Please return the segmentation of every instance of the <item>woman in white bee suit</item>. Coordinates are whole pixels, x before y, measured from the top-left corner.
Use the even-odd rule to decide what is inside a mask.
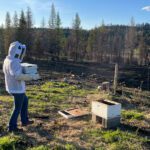
[[[10,118],[9,125],[9,130],[10,132],[15,131],[23,131],[22,129],[18,129],[17,124],[17,120],[20,113],[21,118],[22,126],[25,126],[29,124],[33,123],[33,121],[29,121],[28,116],[28,99],[25,93],[26,89],[25,88],[25,81],[37,79],[36,76],[25,74],[22,73],[22,68],[20,63],[21,63],[25,54],[26,50],[26,46],[24,45],[23,45],[17,41],[12,43],[11,42],[9,49],[8,56],[5,58],[3,66],[3,71],[5,75],[5,81],[6,91],[14,97],[14,108],[12,114]]]

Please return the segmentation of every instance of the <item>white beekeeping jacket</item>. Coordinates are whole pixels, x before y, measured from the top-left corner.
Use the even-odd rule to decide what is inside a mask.
[[[9,49],[8,56],[5,58],[3,66],[3,71],[5,75],[5,81],[6,91],[9,93],[25,93],[25,84],[24,80],[20,78],[22,75],[22,68],[20,62],[22,61],[23,57],[25,54],[26,49],[25,45],[23,45],[17,41],[12,43],[11,42]]]

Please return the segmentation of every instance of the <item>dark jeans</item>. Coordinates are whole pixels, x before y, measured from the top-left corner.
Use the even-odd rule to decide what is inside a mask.
[[[14,98],[14,107],[9,123],[9,130],[13,130],[17,128],[17,120],[20,113],[21,119],[22,124],[26,124],[28,121],[28,99],[26,95],[25,94],[25,93],[18,94],[12,93],[12,94]]]

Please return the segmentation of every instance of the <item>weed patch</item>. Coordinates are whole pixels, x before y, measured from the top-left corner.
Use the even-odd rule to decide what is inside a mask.
[[[18,136],[3,136],[5,137],[1,137],[0,140],[0,150],[15,150],[16,144],[19,143],[20,139]]]
[[[123,119],[127,119],[132,120],[134,119],[139,120],[143,120],[144,118],[144,114],[133,110],[129,111],[123,110],[121,114]]]

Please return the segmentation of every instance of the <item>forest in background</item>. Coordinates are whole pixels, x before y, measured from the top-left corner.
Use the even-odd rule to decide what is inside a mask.
[[[34,27],[33,20],[32,10],[28,7],[26,11],[21,11],[19,16],[16,11],[12,17],[9,12],[6,13],[5,24],[0,26],[0,58],[1,60],[7,55],[9,46],[11,42],[18,40],[22,43],[26,44],[27,48],[27,59],[50,60],[69,60],[81,62],[88,61],[92,62],[105,63],[112,63],[117,62],[121,64],[149,65],[150,56],[150,23],[136,24],[133,17],[132,17],[128,26],[124,25],[105,25],[104,21],[102,21],[101,25],[90,30],[86,30],[82,28],[81,24],[82,24],[80,17],[78,13],[76,13],[72,23],[72,28],[62,28],[62,21],[59,14],[56,10],[54,4],[52,4],[50,12],[49,20],[47,22],[43,17],[41,21],[41,27]]]

